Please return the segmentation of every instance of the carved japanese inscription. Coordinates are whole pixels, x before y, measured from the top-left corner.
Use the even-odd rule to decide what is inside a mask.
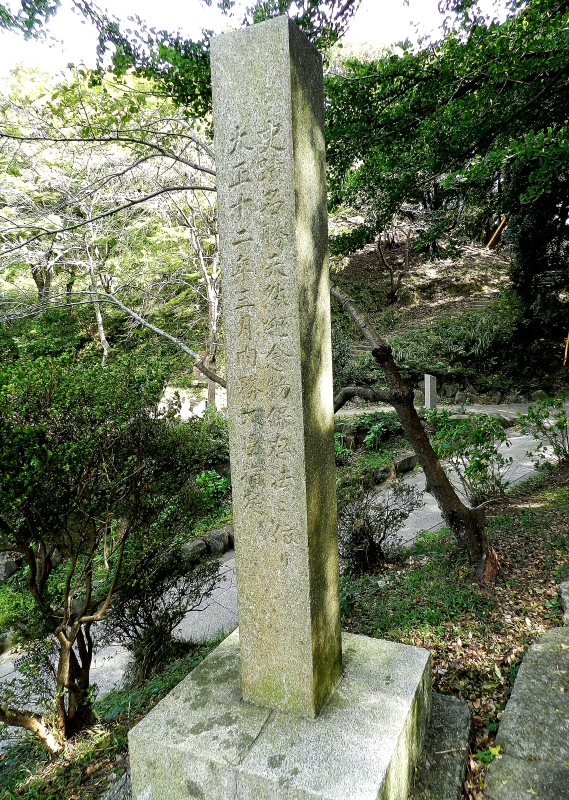
[[[323,116],[322,68],[319,54],[285,17],[227,35],[212,41],[212,71],[227,364],[229,414],[243,690],[246,700],[308,716],[315,716],[338,682],[341,670],[331,368]]]

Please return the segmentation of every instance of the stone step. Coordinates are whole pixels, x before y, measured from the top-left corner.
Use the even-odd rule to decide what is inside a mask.
[[[126,771],[123,776],[114,782],[109,791],[104,796],[101,800],[132,800],[132,791],[130,777],[130,772]]]
[[[415,772],[413,785],[408,800],[461,800],[467,764],[467,758],[474,733],[472,714],[469,704],[465,701],[453,696],[433,693],[431,718],[427,730],[422,754]]]
[[[526,653],[515,682],[511,697],[505,710],[496,742],[501,748],[501,754],[491,765],[487,775],[485,800],[514,800],[534,794],[543,800],[569,800],[569,627],[553,628],[539,637]]]

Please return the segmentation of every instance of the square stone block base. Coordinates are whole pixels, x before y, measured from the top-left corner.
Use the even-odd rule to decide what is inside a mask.
[[[349,634],[343,634],[344,673],[339,686],[317,719],[307,719],[251,705],[241,699],[239,640],[236,630],[130,732],[129,743],[133,800],[342,800],[406,800],[416,760],[420,755],[431,703],[430,657],[427,650]]]

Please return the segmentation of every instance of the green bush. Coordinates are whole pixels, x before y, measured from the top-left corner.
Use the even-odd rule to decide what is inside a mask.
[[[378,431],[373,435],[374,447],[371,449],[377,449],[376,439],[383,441],[388,438],[402,433],[403,429],[398,416],[396,412],[386,412],[378,411],[359,415],[356,420],[353,431],[357,434],[370,434],[373,430]]]
[[[402,548],[397,534],[413,510],[420,507],[423,503],[422,492],[400,481],[392,483],[387,492],[377,493],[367,492],[341,510],[338,523],[340,555],[348,567],[355,573],[367,573],[376,570],[380,565],[394,556]]]
[[[569,422],[564,404],[566,399],[564,396],[556,399],[550,398],[540,400],[529,406],[527,415],[518,414],[523,434],[532,429],[535,438],[540,444],[533,454],[534,459],[538,466],[543,466],[546,462],[545,458],[547,445],[551,448],[559,464],[566,463],[569,459]]]
[[[427,419],[432,431],[431,442],[438,458],[451,464],[458,475],[469,502],[475,506],[489,499],[503,495],[508,484],[504,477],[512,462],[512,458],[504,456],[497,448],[503,443],[510,446],[500,421],[482,414],[470,415],[465,419],[451,419],[449,412],[445,410],[434,409],[427,414]]]
[[[205,500],[205,504],[208,509],[217,508],[230,489],[231,483],[229,479],[220,475],[214,470],[205,470],[196,477],[196,482]]]
[[[166,376],[148,362],[143,366],[130,359],[115,357],[104,367],[65,355],[59,358],[20,359],[0,366],[0,551],[17,551],[27,565],[12,584],[31,601],[32,610],[13,613],[9,623],[38,665],[17,687],[0,684],[0,722],[5,708],[27,708],[31,699],[41,697],[45,742],[56,750],[58,742],[93,724],[92,691],[88,677],[92,658],[92,628],[142,574],[160,563],[163,556],[188,540],[200,511],[194,477],[219,458],[216,439],[209,437],[210,429],[224,430],[217,419],[180,421],[173,406],[164,410],[161,401]],[[50,690],[40,694],[38,681],[54,674],[43,655],[55,645],[62,665]]]
[[[167,664],[184,655],[194,644],[181,641],[174,635],[174,631],[188,612],[198,607],[216,586],[219,562],[214,558],[206,558],[197,562],[178,545],[154,554],[151,562],[144,564],[116,595],[106,618],[104,640],[109,644],[120,642],[134,657],[127,671],[126,682],[130,685],[139,685],[165,668]],[[126,564],[125,574],[130,573],[130,565]]]

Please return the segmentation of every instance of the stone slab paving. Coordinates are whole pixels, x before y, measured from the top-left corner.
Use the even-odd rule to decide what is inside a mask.
[[[405,482],[423,492],[424,504],[410,515],[406,523],[398,533],[398,537],[403,545],[411,544],[419,530],[437,531],[444,523],[441,513],[433,496],[425,492],[425,474],[421,471],[405,477]],[[538,445],[532,435],[511,431],[508,435],[509,448],[504,444],[498,449],[507,457],[513,457],[512,464],[503,477],[511,484],[518,483],[538,474],[527,452],[533,452]],[[451,471],[449,476],[459,495],[465,500],[457,474]],[[549,460],[554,460],[550,451],[546,455]],[[386,490],[379,489],[378,494]]]
[[[229,634],[238,626],[237,609],[237,595],[234,551],[229,551],[222,558],[218,582],[212,594],[196,609],[188,613],[182,622],[175,630],[175,634],[181,639],[194,641],[199,643],[209,641],[224,632]]]
[[[514,800],[531,795],[538,796],[544,800],[569,800],[569,627],[550,629],[537,639],[524,656],[510,699],[504,713],[496,741],[501,748],[502,756],[493,762],[488,772],[485,796],[486,800]]]

